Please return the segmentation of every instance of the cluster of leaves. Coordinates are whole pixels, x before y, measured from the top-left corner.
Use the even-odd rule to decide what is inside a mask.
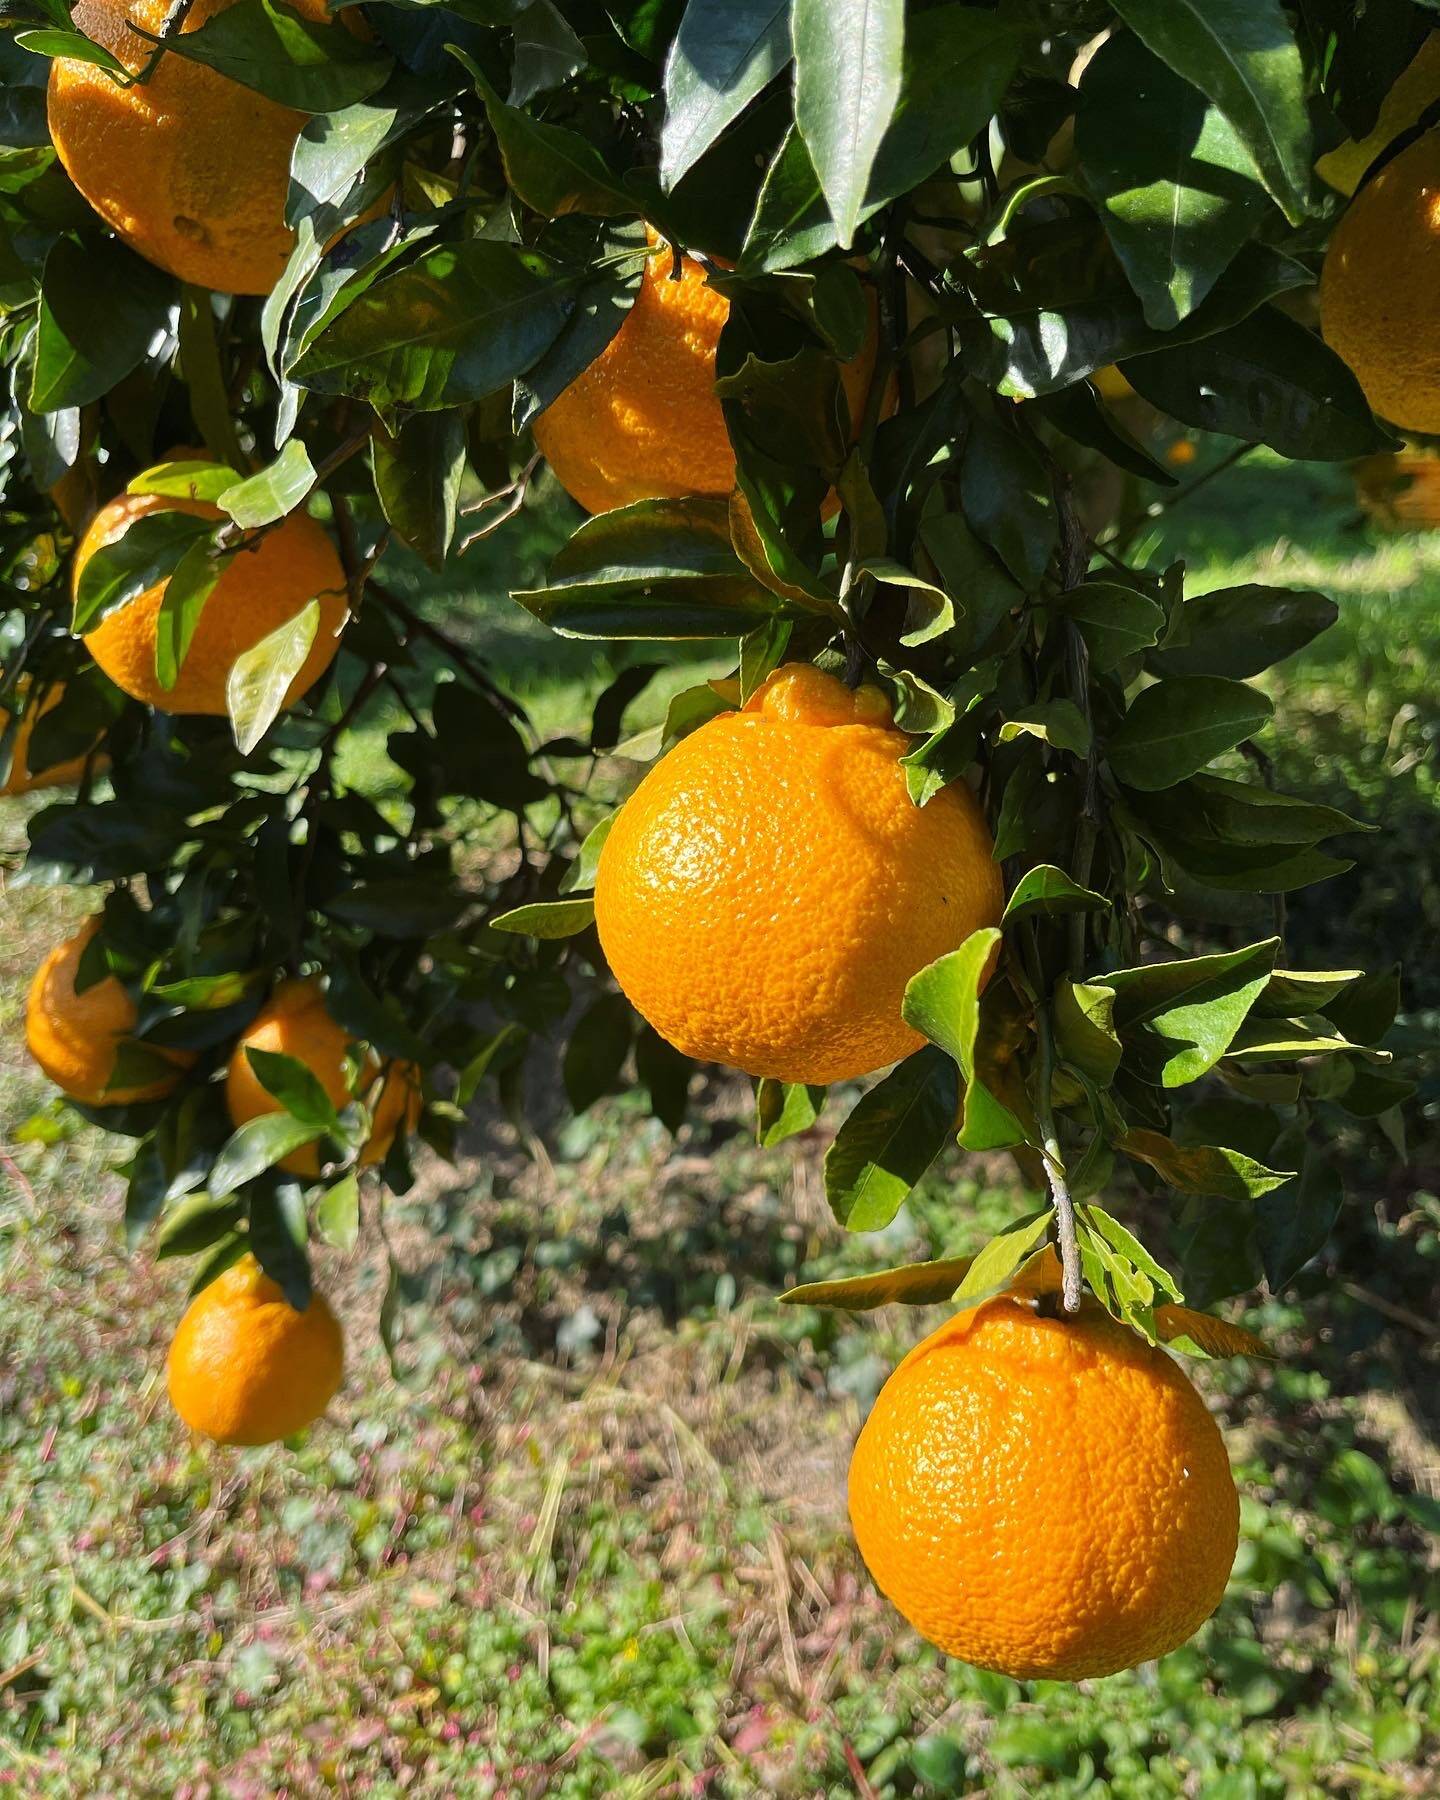
[[[277,0],[245,0],[161,45],[309,114],[291,161],[289,265],[264,304],[181,288],[106,234],[56,162],[43,119],[44,56],[104,57],[73,31],[60,0],[9,0],[0,153],[0,354],[13,374],[4,419],[5,703],[15,715],[66,685],[35,733],[37,755],[104,751],[114,792],[50,805],[33,818],[27,877],[109,883],[107,957],[143,998],[142,1036],[202,1053],[177,1100],[103,1119],[136,1135],[129,1214],[168,1253],[207,1251],[206,1273],[246,1243],[301,1289],[307,1229],[353,1233],[363,1109],[335,1118],[289,1066],[263,1074],[288,1115],[242,1143],[230,1138],[210,1075],[277,968],[323,967],[337,1016],[362,1039],[427,1071],[426,1136],[441,1148],[482,1078],[516,1102],[526,1038],[554,1027],[601,965],[588,897],[602,836],[569,775],[601,752],[640,762],[748,694],[784,658],[816,658],[881,682],[916,744],[904,761],[915,804],[978,767],[1010,893],[1005,921],[914,978],[905,1015],[929,1041],[853,1107],[826,1159],[830,1201],[850,1229],[883,1227],[956,1127],[969,1149],[1011,1149],[1054,1199],[995,1241],[963,1279],[968,1298],[1036,1268],[1055,1225],[1100,1299],[1151,1335],[1180,1288],[1099,1200],[1117,1161],[1188,1198],[1196,1237],[1224,1237],[1234,1286],[1286,1282],[1323,1242],[1341,1198],[1322,1132],[1332,1112],[1394,1130],[1405,1085],[1385,1069],[1396,978],[1286,967],[1282,895],[1346,867],[1320,847],[1355,821],[1271,789],[1255,738],[1272,711],[1254,679],[1334,618],[1321,595],[1251,586],[1187,596],[1183,571],[1127,563],[1137,524],[1175,478],[1128,433],[1090,378],[1117,361],[1136,392],[1185,424],[1294,457],[1344,460],[1392,445],[1349,371],[1304,321],[1335,207],[1312,188],[1316,151],[1368,128],[1434,16],[1422,1],[1034,0],[998,7],[955,0],[464,0],[366,5],[367,39],[308,25]],[[398,545],[437,565],[520,509],[535,470],[528,427],[621,327],[643,270],[647,225],[701,259],[729,304],[717,384],[738,466],[732,496],[644,501],[582,523],[521,605],[561,634],[602,640],[734,640],[735,682],[681,692],[657,728],[620,741],[651,667],[628,668],[597,704],[589,737],[540,741],[472,654],[404,600],[377,564]],[[156,672],[172,685],[216,576],[247,538],[300,507],[329,508],[356,606],[333,672],[300,712],[276,715],[315,628],[302,617],[261,645],[230,684],[230,725],[123,708],[71,635],[168,575]],[[221,524],[171,514],[142,521],[93,557],[71,605],[52,490],[122,487],[138,467],[200,439]],[[689,1067],[603,989],[570,1030],[564,1077],[578,1108],[635,1074],[672,1128],[684,1115]],[[404,714],[388,751],[409,785],[382,805],[336,772],[345,741],[388,706]],[[299,1129],[345,1146],[315,1198],[273,1172]],[[823,1095],[759,1084],[759,1132],[771,1143],[814,1123]],[[838,374],[879,320],[879,370],[861,417],[849,419]],[[1079,480],[1100,465],[1123,473],[1131,498],[1120,519],[1087,516]]]

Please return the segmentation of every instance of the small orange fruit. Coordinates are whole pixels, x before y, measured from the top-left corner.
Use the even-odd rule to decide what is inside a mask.
[[[1187,466],[1195,462],[1198,453],[1195,444],[1187,438],[1180,438],[1169,445],[1165,452],[1165,459],[1170,465],[1178,467]]]
[[[163,688],[155,671],[155,649],[159,615],[167,583],[162,581],[105,616],[83,639],[99,667],[126,693],[166,713],[226,715],[226,681],[237,658],[302,611],[313,597],[320,601],[320,620],[308,656],[288,689],[286,705],[291,705],[319,679],[335,657],[349,611],[345,575],[335,548],[323,528],[304,511],[296,511],[237,554],[206,599],[174,688]],[[196,499],[125,492],[101,507],[75,550],[72,576],[77,588],[83,568],[98,549],[120,537],[134,520],[154,512],[179,511],[217,520],[224,517],[217,507]]]
[[[196,1432],[226,1445],[256,1446],[274,1442],[298,1432],[322,1414],[339,1387],[343,1373],[343,1333],[325,1298],[315,1292],[303,1312],[292,1307],[281,1289],[248,1253],[202,1290],[187,1307],[172,1341],[166,1366],[170,1399],[181,1419]]]
[[[961,783],[943,789],[922,809],[911,803],[900,759],[914,742],[894,728],[889,703],[876,687],[850,688],[810,665],[789,665],[769,676],[741,711],[722,714],[684,739],[649,772],[615,819],[599,861],[595,899],[599,936],[615,977],[632,1004],[662,1036],[688,1055],[787,1081],[825,1083],[866,1074],[909,1053],[923,1041],[900,1017],[905,984],[919,969],[1000,918],[1004,893],[980,807]]]
[[[603,351],[534,421],[533,435],[561,486],[590,513],[600,513],[644,499],[729,494],[735,485],[735,461],[715,383],[717,344],[729,313],[729,301],[707,282],[704,268],[691,257],[682,256],[680,279],[672,281],[673,251],[651,231],[652,253],[646,260],[636,299],[622,326]],[[878,337],[873,328],[865,346],[840,372],[853,422],[858,425],[874,370]]]
[[[295,240],[284,220],[291,155],[307,117],[179,54],[166,54],[145,83],[122,86],[97,66],[71,58],[56,57],[49,77],[48,116],[51,138],[68,175],[96,212],[139,255],[186,282],[235,294],[268,295],[283,271]],[[149,58],[153,47],[129,25],[158,34],[171,11],[170,0],[79,0],[72,13],[73,25],[135,72]],[[235,0],[197,0],[180,29],[194,32]],[[295,9],[314,24],[328,22],[325,0],[293,0]]]
[[[121,1045],[129,1039],[137,1022],[137,1007],[122,983],[111,974],[77,992],[75,984],[83,952],[100,927],[99,916],[91,918],[74,936],[48,952],[32,980],[27,1000],[26,1031],[28,1050],[47,1077],[71,1099],[93,1106],[123,1105],[162,1098],[175,1088],[182,1070],[195,1060],[189,1053],[147,1043],[143,1047],[174,1066],[174,1072],[141,1084],[118,1087],[110,1085]]]
[[[1426,433],[1440,432],[1440,317],[1432,300],[1440,273],[1440,130],[1430,130],[1391,161],[1355,196],[1332,236],[1323,265],[1319,293],[1323,337],[1354,372],[1373,410],[1404,429]]]
[[[245,1052],[250,1048],[287,1055],[310,1069],[337,1110],[347,1106],[353,1097],[347,1076],[347,1063],[360,1053],[352,1036],[329,1014],[320,982],[313,977],[282,982],[239,1039],[227,1069],[226,1100],[232,1123],[237,1127],[255,1117],[284,1110],[259,1080]],[[363,1166],[378,1163],[386,1156],[398,1129],[413,1130],[423,1102],[414,1065],[393,1061],[388,1067],[366,1051],[359,1079],[359,1095],[372,1106],[371,1132],[358,1160]],[[301,1146],[278,1164],[289,1173],[311,1178],[320,1172],[319,1150],[314,1143]]]
[[[64,693],[64,683],[54,682],[45,692],[38,706],[27,706],[16,727],[10,746],[9,769],[0,790],[0,797],[12,797],[43,789],[76,784],[83,778],[88,760],[85,756],[72,757],[37,770],[31,768],[29,752],[32,736],[39,719],[59,703]],[[0,708],[0,734],[8,727],[11,714]],[[103,767],[106,759],[96,757],[96,767]]]
[[[1173,1360],[1088,1299],[1073,1319],[1045,1318],[1015,1296],[1000,1296],[953,1317],[910,1352],[887,1381],[859,1436],[849,1470],[849,1509],[858,1547],[877,1585],[918,1632],[950,1656],[1015,1677],[1078,1680],[1110,1674],[1164,1654],[1184,1643],[1216,1608],[1227,1582],[1238,1539],[1238,1498],[1220,1431],[1192,1384]]]

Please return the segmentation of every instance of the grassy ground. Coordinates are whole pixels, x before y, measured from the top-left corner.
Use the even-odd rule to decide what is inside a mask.
[[[20,1048],[20,1005],[27,973],[79,900],[23,888],[6,895],[0,972],[0,1793],[157,1796],[396,1795],[521,1796],[1099,1794],[1122,1796],[1423,1795],[1440,1786],[1437,1390],[1435,1132],[1423,1106],[1411,1118],[1411,1163],[1356,1145],[1355,1190],[1333,1253],[1286,1296],[1246,1312],[1286,1353],[1273,1369],[1210,1366],[1201,1377],[1222,1418],[1244,1495],[1242,1548],[1222,1611],[1192,1645],[1146,1670],[1075,1688],[1011,1682],[941,1660],[906,1631],[865,1580],[843,1519],[844,1466],[861,1413],[921,1320],[781,1312],[772,1296],[791,1279],[974,1246],[1023,1205],[1002,1165],[957,1162],[937,1172],[883,1239],[846,1240],[828,1218],[818,1176],[825,1131],[775,1153],[748,1143],[745,1090],[718,1084],[675,1144],[622,1098],[565,1127],[540,1158],[525,1157],[507,1126],[481,1119],[459,1170],[435,1167],[384,1224],[414,1276],[402,1383],[392,1380],[374,1330],[382,1275],[375,1218],[354,1255],[322,1262],[350,1335],[349,1379],[331,1417],[296,1447],[241,1454],[193,1448],[165,1405],[160,1371],[185,1274],[124,1253],[106,1142],[80,1128],[39,1143],[14,1136],[46,1095]],[[1359,876],[1292,909],[1297,961],[1409,956],[1411,1008],[1440,1006],[1431,659],[1440,644],[1440,539],[1382,539],[1352,525],[1346,478],[1257,460],[1195,495],[1156,535],[1155,557],[1183,554],[1207,586],[1247,578],[1322,586],[1342,599],[1343,624],[1274,682],[1285,724],[1271,745],[1285,783],[1347,800],[1384,830]],[[515,572],[497,552],[448,597],[548,728],[573,728],[606,665],[588,646],[557,646],[491,598]],[[16,850],[23,822],[0,818],[0,848]]]

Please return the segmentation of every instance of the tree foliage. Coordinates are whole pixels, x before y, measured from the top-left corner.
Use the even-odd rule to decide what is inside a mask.
[[[1145,557],[1141,527],[1175,481],[1128,432],[1092,379],[1114,363],[1140,395],[1191,427],[1291,457],[1348,460],[1394,442],[1311,322],[1309,295],[1339,203],[1310,179],[1317,153],[1366,129],[1434,14],[1405,0],[1352,9],[1323,0],[939,0],[407,0],[363,5],[363,37],[310,25],[279,0],[243,0],[155,51],[193,59],[308,115],[290,166],[291,259],[263,302],[183,287],[115,240],[67,180],[45,129],[47,57],[105,57],[76,33],[62,0],[6,0],[0,133],[1,649],[6,758],[31,712],[30,768],[88,755],[86,780],[33,812],[22,880],[103,887],[106,961],[140,1000],[142,1040],[199,1054],[173,1098],[92,1115],[129,1141],[127,1222],[163,1255],[196,1255],[201,1282],[250,1245],[291,1290],[304,1289],[306,1236],[353,1237],[364,1116],[311,1119],[303,1083],[262,1075],[287,1112],[232,1134],[214,1076],[277,971],[323,970],[335,1017],[380,1054],[420,1065],[427,1102],[418,1135],[443,1155],[482,1085],[520,1114],[530,1040],[565,1032],[564,1087],[578,1109],[633,1080],[670,1130],[683,1120],[688,1070],[608,986],[588,900],[607,816],[642,762],[750,692],[782,659],[818,659],[881,683],[915,744],[905,761],[915,804],[976,770],[1010,892],[999,973],[980,989],[994,934],[980,935],[912,981],[905,1015],[931,1042],[855,1102],[828,1151],[826,1193],[851,1230],[883,1227],[945,1143],[1007,1151],[1055,1197],[1091,1290],[1149,1336],[1173,1338],[1177,1303],[1287,1282],[1323,1243],[1341,1199],[1327,1138],[1345,1118],[1394,1133],[1405,1088],[1382,1046],[1397,1006],[1393,975],[1289,967],[1283,895],[1349,866],[1328,846],[1357,822],[1272,787],[1257,733],[1284,728],[1255,679],[1326,628],[1336,611],[1323,595],[1251,585],[1198,595]],[[547,741],[463,637],[407,598],[405,554],[465,577],[465,550],[539,491],[530,427],[623,324],[646,256],[646,225],[702,262],[731,307],[717,362],[739,496],[646,500],[578,524],[522,607],[567,637],[733,643],[735,680],[681,691],[652,730],[625,735],[655,665],[625,658],[585,729]],[[302,506],[332,524],[355,608],[336,663],[303,707],[277,710],[309,643],[302,614],[232,673],[230,721],[166,716],[123,699],[73,634],[168,576],[158,673],[172,683],[219,572],[253,537]],[[154,514],[96,553],[72,597],[68,557],[88,507],[167,458],[222,508],[220,523]],[[1018,1222],[966,1270],[897,1271],[842,1305],[993,1291],[1048,1256],[1049,1211]],[[1118,1167],[1176,1199],[1189,1243],[1176,1281],[1102,1204]],[[812,1125],[825,1096],[759,1083],[757,1128],[769,1143]],[[837,370],[878,315],[880,369],[864,416],[845,422]],[[319,1129],[334,1153],[320,1181],[300,1185],[275,1165]],[[357,773],[353,745],[389,718],[384,779]],[[1125,477],[1118,518],[1086,500],[1100,468]],[[382,1169],[392,1192],[411,1180],[403,1142]]]

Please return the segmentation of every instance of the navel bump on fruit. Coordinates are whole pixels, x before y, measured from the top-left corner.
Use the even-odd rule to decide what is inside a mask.
[[[729,312],[729,301],[707,281],[704,267],[690,256],[681,256],[679,279],[673,279],[673,249],[650,232],[652,246],[632,308],[604,351],[534,420],[533,435],[559,483],[587,511],[599,513],[647,499],[729,495],[735,484],[735,460],[716,387],[716,349]],[[858,356],[841,366],[841,378],[854,424],[861,418],[874,369],[878,339],[874,328]]]
[[[886,1382],[857,1440],[849,1473],[849,1508],[857,1544],[875,1583],[918,1633],[952,1657],[1014,1677],[1074,1680],[1103,1676],[1163,1655],[1183,1644],[1216,1609],[1227,1582],[1238,1541],[1238,1499],[1221,1431],[1177,1362],[1087,1298],[1076,1317],[1043,1317],[1028,1301],[1004,1294],[953,1317],[909,1353]]]
[[[52,141],[70,178],[94,210],[132,249],[163,270],[198,286],[245,295],[266,295],[279,279],[296,240],[285,219],[291,155],[307,115],[277,103],[198,62],[171,53],[162,55],[146,82],[123,86],[97,65],[61,56],[52,63],[48,92],[48,120]],[[136,72],[150,59],[154,47],[139,31],[158,34],[172,10],[169,0],[77,0],[72,26]],[[180,30],[194,32],[235,0],[196,0]],[[325,0],[290,0],[309,22],[339,31],[353,26],[329,23]]]
[[[291,1436],[319,1418],[339,1388],[343,1373],[343,1333],[333,1312],[321,1294],[313,1293],[303,1312],[295,1309],[275,1282],[248,1253],[197,1294],[180,1320],[167,1359],[168,1390],[176,1412],[192,1430],[221,1444],[258,1447]]]
[[[287,690],[285,706],[294,705],[333,662],[349,612],[344,566],[323,527],[300,509],[238,551],[206,598],[174,687],[164,688],[156,674],[156,635],[167,582],[162,580],[104,616],[82,640],[103,672],[127,694],[167,714],[225,716],[227,680],[237,659],[318,599],[320,616],[309,654]],[[136,520],[153,513],[177,511],[220,521],[221,509],[196,498],[129,492],[117,496],[99,510],[76,548],[71,576],[77,588],[86,564],[98,550],[121,536]]]
[[[981,809],[963,783],[946,787],[922,809],[912,804],[900,760],[913,741],[894,727],[888,700],[874,685],[850,690],[841,680],[810,665],[792,663],[770,675],[741,711],[722,714],[681,741],[647,774],[615,819],[599,860],[595,897],[597,927],[609,965],[628,999],[659,1034],[688,1055],[779,1080],[822,1084],[867,1074],[912,1052],[923,1041],[900,1017],[905,985],[917,971],[1000,917],[1004,893]]]
[[[140,1047],[155,1066],[151,1078],[116,1086],[113,1079],[123,1046],[137,1044],[132,1035],[138,1020],[138,1009],[123,984],[111,973],[78,989],[76,984],[85,950],[101,927],[98,915],[89,920],[75,935],[50,951],[37,970],[27,995],[26,1038],[30,1054],[48,1078],[71,1099],[92,1106],[112,1106],[161,1099],[171,1092],[194,1059],[189,1053],[145,1043]]]
[[[350,1086],[350,1066],[359,1061],[358,1096],[372,1107],[371,1130],[357,1160],[363,1167],[383,1161],[398,1131],[414,1129],[423,1103],[417,1069],[400,1061],[385,1065],[371,1052],[363,1052],[349,1032],[329,1013],[320,981],[314,977],[282,981],[238,1040],[227,1069],[225,1093],[231,1121],[237,1127],[254,1118],[284,1110],[281,1103],[263,1086],[246,1052],[253,1049],[286,1055],[303,1064],[318,1081],[337,1112],[357,1097]],[[320,1150],[311,1142],[286,1155],[277,1166],[291,1174],[309,1178],[320,1174]]]
[[[1440,130],[1430,130],[1384,166],[1356,195],[1330,240],[1318,289],[1323,337],[1354,372],[1373,410],[1404,430],[1440,433],[1440,310],[1434,302],[1440,278]]]

